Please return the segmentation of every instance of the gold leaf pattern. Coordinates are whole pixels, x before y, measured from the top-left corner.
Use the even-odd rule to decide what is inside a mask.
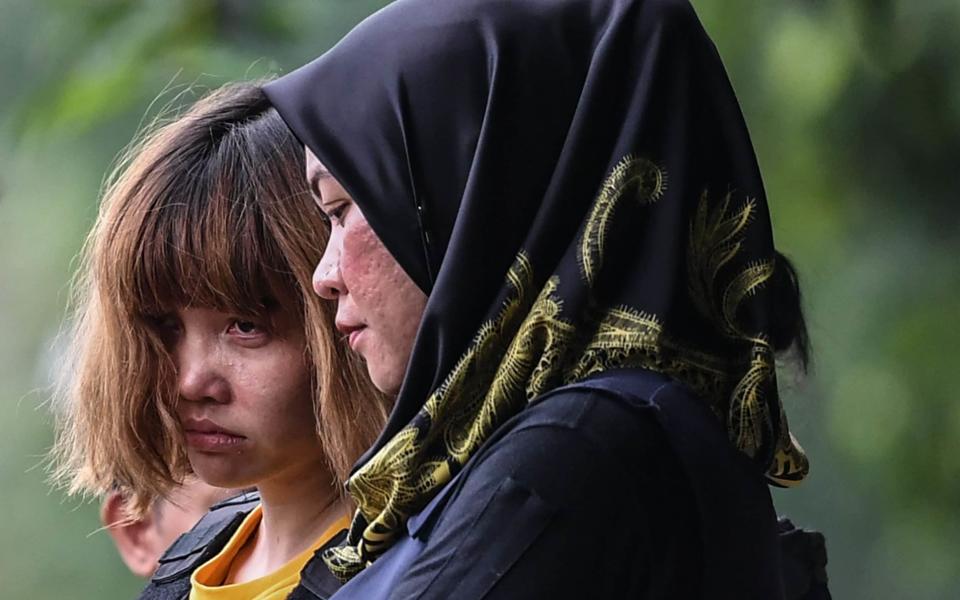
[[[602,266],[603,252],[606,242],[606,235],[617,206],[623,197],[631,190],[635,191],[633,198],[641,204],[651,204],[662,196],[666,188],[667,179],[664,171],[648,160],[631,154],[620,160],[605,181],[591,209],[582,238],[578,257],[582,274],[589,287],[595,282],[596,274]]]
[[[747,339],[759,345],[766,345],[766,341],[753,338],[737,324],[736,312],[746,297],[752,295],[772,277],[774,270],[774,261],[771,259],[748,265],[724,288],[721,302],[723,321],[727,331],[731,336]]]
[[[738,210],[728,215],[732,194],[728,192],[716,208],[711,208],[708,195],[704,190],[690,225],[687,259],[689,295],[700,312],[714,323],[720,326],[728,336],[738,336],[734,320],[727,319],[727,310],[720,311],[722,305],[715,301],[715,285],[721,269],[740,252],[742,235],[755,213],[755,201],[749,200]]]

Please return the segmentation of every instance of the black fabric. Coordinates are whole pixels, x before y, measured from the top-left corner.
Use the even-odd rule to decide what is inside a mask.
[[[607,392],[610,399],[622,401],[635,408],[653,407],[656,422],[664,431],[664,437],[677,458],[678,468],[689,484],[696,507],[686,518],[696,518],[699,532],[698,548],[702,558],[702,570],[698,573],[703,593],[746,598],[779,598],[782,594],[782,573],[775,515],[766,483],[747,458],[733,449],[707,407],[684,386],[643,371],[626,370],[607,372],[581,383],[562,389]]]
[[[414,559],[402,564],[390,564],[407,556],[408,539],[401,540],[373,566],[348,583],[334,598],[346,600],[421,599],[500,599],[619,598],[776,600],[782,597],[776,523],[767,487],[748,461],[730,448],[717,422],[684,387],[650,371],[616,371],[550,392],[502,426],[428,510],[410,519],[407,534],[423,545]],[[618,489],[598,500],[597,492],[618,476]],[[385,586],[377,584],[385,572],[401,573]],[[711,482],[719,479],[727,483],[716,488]]]
[[[191,587],[190,579],[194,571],[221,551],[245,518],[261,502],[258,492],[247,492],[218,503],[190,530],[179,537],[164,554],[159,561],[159,567],[139,597],[142,600],[182,600],[188,598]],[[327,568],[321,557],[323,551],[345,541],[346,530],[340,532],[318,549],[302,570],[300,584],[287,596],[291,600],[328,600],[340,586],[339,582]]]
[[[179,600],[188,596],[190,589],[190,577],[195,569],[207,561],[223,548],[243,520],[261,502],[258,492],[246,492],[217,504],[190,530],[179,537],[159,560],[158,568],[139,597],[142,600]]]
[[[403,581],[384,598],[455,599],[655,598],[703,598],[703,566],[697,503],[686,475],[650,405],[636,407],[622,397],[586,387],[559,390],[541,399],[505,424],[469,464],[455,489],[427,531],[420,532],[427,540],[426,547]],[[746,565],[745,573],[756,575],[776,568],[774,562]],[[722,589],[714,598],[747,598],[740,589]],[[618,480],[616,492],[597,494],[612,480]],[[646,373],[646,382],[658,387],[664,380]],[[758,541],[755,529],[743,537],[745,543]]]
[[[400,533],[404,519],[440,491],[484,441],[531,400],[556,387],[611,368],[641,367],[667,374],[693,389],[723,423],[729,440],[777,484],[794,484],[806,474],[807,462],[789,434],[777,391],[770,331],[777,308],[768,286],[777,257],[762,184],[742,115],[716,52],[686,0],[398,0],[362,23],[322,58],[266,86],[267,95],[293,130],[350,193],[384,243],[429,298],[406,377],[385,431],[356,468],[348,486],[361,503],[348,548],[332,557],[332,565],[348,578],[383,553]],[[612,476],[595,494],[598,504],[619,493],[627,472]]]
[[[831,600],[831,595],[828,588],[828,578],[826,570],[827,558],[825,539],[821,533],[797,528],[788,518],[779,518],[778,528],[783,567],[782,571],[787,600]]]
[[[298,585],[288,596],[288,600],[325,600],[331,597],[340,587],[340,582],[328,569],[322,557],[324,551],[345,542],[347,535],[347,531],[343,530],[329,540],[320,548],[314,554],[304,567],[300,574],[301,578]]]

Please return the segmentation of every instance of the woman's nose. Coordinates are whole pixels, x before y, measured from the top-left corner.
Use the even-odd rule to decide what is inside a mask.
[[[347,291],[341,276],[339,261],[339,252],[334,243],[335,239],[331,239],[327,246],[321,259],[317,265],[313,275],[312,282],[314,291],[321,297],[328,300],[336,300]]]
[[[204,343],[200,340],[183,339],[177,346],[174,353],[177,370],[177,382],[179,395],[184,400],[196,402],[226,402],[229,397],[229,386],[223,375],[216,348]]]

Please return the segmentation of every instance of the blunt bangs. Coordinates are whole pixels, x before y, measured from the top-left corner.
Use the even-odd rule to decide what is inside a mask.
[[[197,131],[197,147],[183,146],[155,153],[153,158],[164,165],[146,170],[134,202],[130,202],[120,217],[121,225],[115,229],[115,251],[104,253],[117,258],[112,276],[118,278],[119,302],[132,318],[161,316],[182,307],[202,307],[249,315],[266,315],[280,303],[296,302],[293,313],[302,314],[302,300],[295,275],[278,241],[278,227],[297,227],[283,218],[283,204],[291,203],[292,195],[304,193],[302,186],[293,186],[294,177],[302,178],[302,154],[289,151],[299,147],[278,119],[259,119],[203,136]],[[181,131],[173,139],[185,137]]]
[[[228,190],[208,191],[201,186],[176,198],[169,196],[144,213],[138,252],[129,264],[130,296],[123,301],[132,314],[140,316],[159,316],[183,307],[202,307],[248,315],[265,315],[280,299],[291,300],[297,297],[296,281],[275,241],[266,235],[264,216],[257,203],[233,194]]]

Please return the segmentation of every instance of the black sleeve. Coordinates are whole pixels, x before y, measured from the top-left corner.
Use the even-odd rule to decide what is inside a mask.
[[[654,419],[595,393],[579,391],[554,396],[514,419],[473,461],[430,533],[425,549],[390,597],[471,600],[481,598],[537,598],[649,597],[646,592],[662,586],[663,561],[690,555],[693,518],[683,518],[685,511],[695,510],[666,446],[664,436]]]

